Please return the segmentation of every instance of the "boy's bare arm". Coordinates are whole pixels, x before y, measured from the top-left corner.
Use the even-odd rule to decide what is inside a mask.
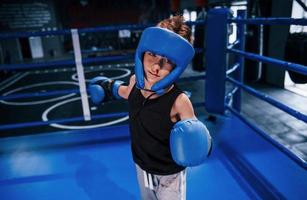
[[[193,118],[196,119],[194,112],[193,106],[189,98],[186,94],[183,93],[179,95],[175,102],[175,108],[180,118],[180,120],[191,119]]]
[[[135,84],[136,80],[135,82],[135,75],[132,75],[130,78],[128,86],[123,85],[119,87],[118,93],[122,98],[127,99],[128,99],[130,93],[132,89]]]
[[[192,118],[196,119],[196,117],[194,113],[194,110],[192,104],[190,100],[186,94],[182,93],[177,98],[174,104],[176,110],[180,118],[180,120],[190,119]]]

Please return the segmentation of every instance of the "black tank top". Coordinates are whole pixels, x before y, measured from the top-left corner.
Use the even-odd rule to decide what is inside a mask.
[[[167,93],[155,99],[147,99],[142,95],[141,91],[134,86],[128,98],[129,106],[130,133],[131,135],[131,146],[134,162],[138,164],[142,169],[150,173],[161,175],[167,175],[177,173],[184,169],[184,167],[177,165],[173,160],[170,152],[169,139],[171,130],[174,124],[171,120],[170,115],[171,109],[176,99],[182,92],[175,84],[174,87]]]

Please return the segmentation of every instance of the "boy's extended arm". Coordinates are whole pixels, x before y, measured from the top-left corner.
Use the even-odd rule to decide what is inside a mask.
[[[121,85],[118,90],[118,93],[122,98],[127,99],[128,99],[130,93],[132,89],[135,84],[136,80],[135,82],[135,75],[133,75],[130,77],[129,84],[127,85]]]
[[[135,78],[133,74],[130,79],[129,85],[126,85],[125,82],[118,80],[113,80],[107,77],[101,76],[96,77],[91,80],[88,87],[88,91],[91,98],[91,100],[94,104],[98,105],[104,102],[110,101],[123,98],[128,100],[128,97],[135,83]]]

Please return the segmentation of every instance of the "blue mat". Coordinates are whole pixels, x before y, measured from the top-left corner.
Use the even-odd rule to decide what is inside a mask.
[[[23,199],[127,199],[140,199],[135,170],[130,149],[129,131],[127,126],[112,127],[88,130],[56,132],[45,134],[28,136],[5,138],[0,139],[0,192],[2,200]],[[211,157],[202,165],[188,169],[187,180],[187,199],[235,199],[302,199],[306,196],[307,180],[306,170],[301,167],[287,156],[234,116],[219,118],[215,124],[206,123],[214,138],[214,148]]]

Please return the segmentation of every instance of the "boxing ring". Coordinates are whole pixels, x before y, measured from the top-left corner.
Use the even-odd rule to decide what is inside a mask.
[[[267,25],[278,24],[294,24],[307,25],[307,19],[245,19],[244,11],[240,11],[237,18],[230,18],[228,9],[212,9],[208,14],[206,25],[206,38],[207,50],[206,54],[207,66],[206,76],[183,78],[178,82],[194,81],[205,78],[205,102],[192,102],[195,107],[204,106],[208,112],[217,114],[217,119],[214,123],[206,121],[206,116],[198,116],[207,126],[214,140],[214,145],[211,157],[202,165],[188,169],[187,182],[187,199],[302,199],[306,196],[307,180],[306,162],[300,159],[286,148],[273,140],[270,136],[246,119],[240,114],[241,104],[241,89],[275,106],[302,121],[307,122],[306,114],[296,111],[284,104],[243,84],[242,77],[244,62],[244,57],[250,59],[268,63],[307,75],[307,66],[282,61],[275,59],[244,52],[244,33],[245,25],[250,23]],[[0,199],[139,199],[139,194],[135,170],[130,151],[129,129],[127,123],[98,126],[94,126],[91,121],[108,118],[127,120],[127,112],[108,113],[92,115],[86,91],[87,80],[84,76],[83,64],[125,59],[131,59],[132,55],[125,55],[97,58],[82,58],[78,44],[78,32],[121,30],[126,28],[142,30],[142,26],[133,25],[122,27],[106,27],[91,29],[55,31],[40,33],[29,33],[1,34],[0,39],[16,37],[43,36],[53,34],[71,34],[75,40],[75,61],[43,63],[29,65],[19,64],[12,66],[5,65],[1,66],[1,70],[14,70],[53,67],[68,65],[77,65],[77,73],[74,77],[79,82],[69,83],[80,87],[67,90],[52,91],[40,93],[1,93],[1,103],[22,98],[64,95],[71,95],[66,97],[80,102],[83,116],[64,119],[45,120],[12,124],[4,124],[0,126],[2,132],[9,130],[23,131],[25,127],[46,126],[53,126],[65,123],[78,122],[84,122],[86,126],[73,129],[69,126],[63,127],[62,131],[54,131],[42,134],[0,138]],[[238,40],[232,44],[228,44],[227,26],[231,23],[238,23]],[[236,54],[236,62],[227,67],[227,54]],[[233,85],[230,89],[226,87],[226,83]]]

